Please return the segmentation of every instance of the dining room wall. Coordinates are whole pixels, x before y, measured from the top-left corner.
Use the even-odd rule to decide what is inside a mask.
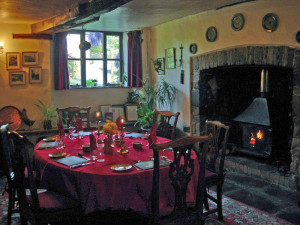
[[[31,32],[30,25],[0,23],[1,30],[0,35],[0,42],[4,42],[4,49],[3,53],[0,53],[0,109],[5,106],[14,106],[21,110],[25,108],[29,119],[36,120],[32,128],[40,128],[42,116],[38,110],[34,105],[37,101],[39,99],[48,104],[51,104],[51,71],[49,50],[50,50],[50,40],[24,39],[13,39],[13,34],[22,34]],[[28,76],[29,67],[21,66],[20,69],[14,70],[7,70],[6,65],[6,52],[19,52],[20,54],[25,51],[38,51],[39,55],[38,66],[42,67],[42,84],[30,84]],[[19,85],[11,86],[9,83],[9,71],[26,71],[26,83],[23,85]]]
[[[296,34],[299,30],[300,20],[300,15],[298,11],[300,7],[300,1],[294,0],[277,1],[275,0],[264,0],[260,1],[255,1],[241,4],[216,10],[212,10],[183,18],[149,28],[150,37],[150,58],[158,58],[165,57],[165,50],[168,48],[176,48],[176,53],[177,65],[175,69],[166,69],[165,75],[157,75],[152,64],[151,68],[152,80],[157,81],[163,78],[178,89],[178,94],[171,110],[175,112],[177,111],[181,112],[178,123],[178,127],[182,129],[185,126],[190,126],[191,118],[191,100],[190,91],[191,87],[190,70],[190,58],[194,56],[235,46],[268,45],[281,45],[299,48],[300,44],[296,40]],[[279,18],[279,24],[277,29],[271,33],[264,30],[262,26],[262,18],[268,13],[276,13]],[[243,29],[239,31],[234,31],[231,26],[231,19],[235,13],[242,13],[245,18],[245,23]],[[215,26],[218,32],[216,42],[210,42],[206,41],[206,29],[211,26]],[[196,43],[198,47],[198,52],[194,55],[189,52],[189,44]],[[179,68],[179,60],[181,55],[180,48],[181,44],[183,48],[182,54],[183,66]],[[184,72],[184,84],[180,84],[180,75],[182,69]]]

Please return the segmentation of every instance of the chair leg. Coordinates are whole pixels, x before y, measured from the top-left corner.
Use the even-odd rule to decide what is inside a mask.
[[[20,216],[21,224],[22,225],[28,225],[26,218],[21,214]]]
[[[223,220],[222,205],[222,184],[218,185],[217,186],[217,202],[218,216],[218,220],[221,221]]]
[[[9,197],[8,195],[9,198],[8,205],[7,223],[7,225],[11,225],[12,213],[14,206],[15,198],[14,194],[15,194],[14,190],[11,190],[13,189],[9,187],[8,193]]]

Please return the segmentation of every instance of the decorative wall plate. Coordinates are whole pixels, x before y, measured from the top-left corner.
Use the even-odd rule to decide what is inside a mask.
[[[212,26],[208,28],[206,32],[206,37],[207,41],[212,42],[214,42],[216,40],[217,36],[217,29],[213,26]]]
[[[233,30],[238,31],[242,29],[244,25],[244,21],[245,23],[244,16],[240,13],[238,13],[234,15],[231,21],[231,25]]]
[[[197,45],[194,43],[192,43],[191,45],[190,43],[189,50],[191,54],[195,54],[197,51]]]
[[[262,24],[263,27],[266,31],[271,32],[275,31],[277,29],[279,21],[279,19],[277,15],[273,13],[269,13],[267,14],[263,17]]]

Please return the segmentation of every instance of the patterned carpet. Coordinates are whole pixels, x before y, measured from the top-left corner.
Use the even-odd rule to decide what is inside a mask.
[[[251,225],[266,224],[279,225],[291,225],[291,223],[267,213],[227,197],[223,195],[223,209],[224,221],[218,221],[214,215],[210,218],[206,220],[206,225],[223,225],[221,224],[236,225],[244,224]],[[119,225],[134,224],[141,225],[145,222],[140,218],[135,217],[134,214],[128,219],[127,217],[125,220],[124,215],[128,216],[128,212],[117,213],[112,215],[112,212],[102,212],[87,216],[87,224],[107,224],[114,225],[121,224]],[[0,178],[0,225],[6,224],[7,214],[7,193],[2,195],[4,188],[5,182],[5,178]],[[16,212],[12,219],[12,225],[20,224],[20,220],[19,216]],[[184,221],[189,224],[195,224],[195,219],[191,217]],[[176,222],[166,223],[169,225],[178,225],[184,223],[180,222]],[[214,203],[210,202],[210,207],[214,207]],[[112,218],[118,218],[117,221],[112,221]],[[210,193],[213,195],[216,193],[212,192]]]

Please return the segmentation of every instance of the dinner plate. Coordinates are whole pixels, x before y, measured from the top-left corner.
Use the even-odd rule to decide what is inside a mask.
[[[128,170],[132,168],[132,165],[128,164],[117,164],[112,166],[111,165],[111,169],[115,171],[124,171]]]
[[[50,154],[49,153],[49,157],[52,158],[61,158],[66,156],[66,153],[64,152],[58,152]]]
[[[46,142],[53,142],[57,140],[54,138],[44,138],[43,140]]]

